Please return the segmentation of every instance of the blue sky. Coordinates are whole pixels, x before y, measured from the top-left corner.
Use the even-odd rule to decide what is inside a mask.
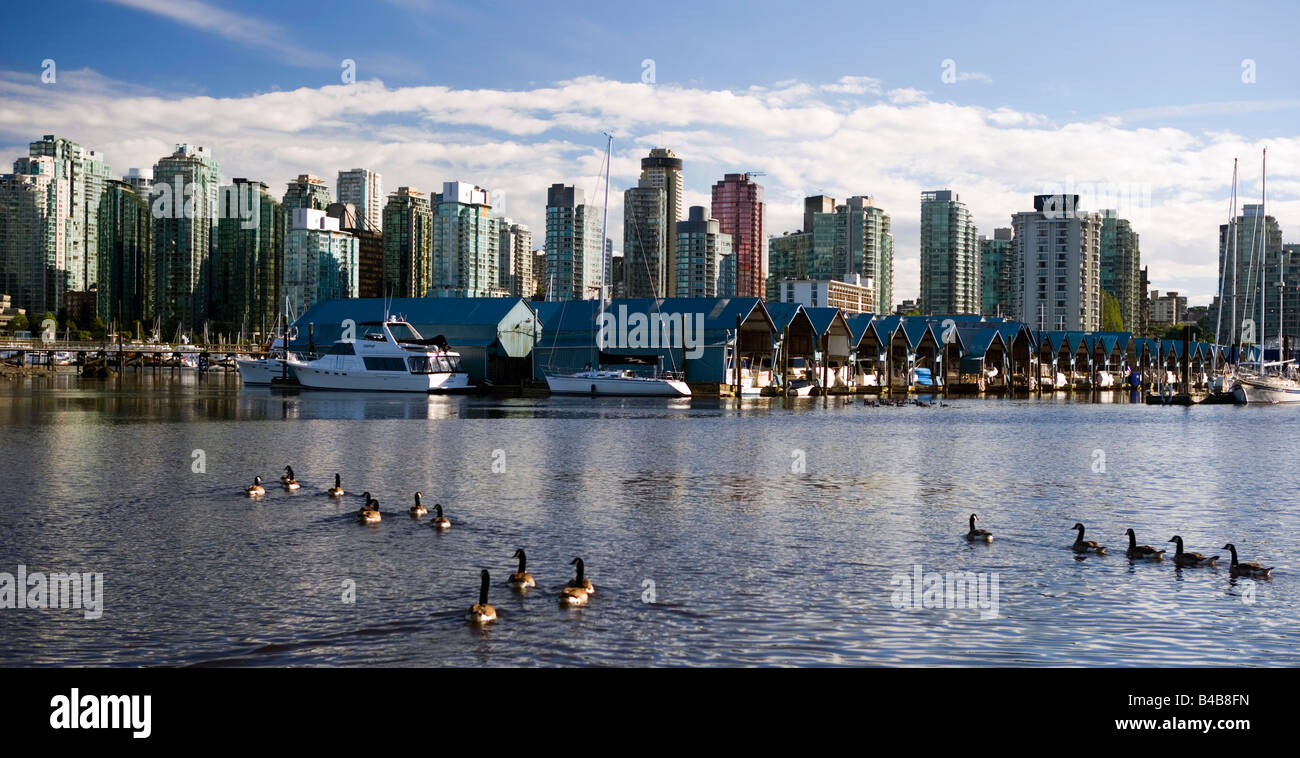
[[[386,190],[464,178],[500,192],[510,214],[538,227],[546,185],[557,180],[594,187],[601,127],[618,132],[614,191],[635,183],[635,157],[653,144],[673,147],[686,161],[688,200],[705,203],[709,185],[726,171],[767,171],[770,233],[798,225],[798,198],[811,193],[871,194],[894,218],[898,255],[896,300],[914,293],[918,191],[951,186],[971,205],[982,232],[1006,224],[1031,193],[1055,182],[1150,190],[1152,202],[1138,227],[1155,287],[1181,289],[1204,303],[1214,288],[1214,233],[1225,217],[1232,155],[1243,159],[1242,194],[1258,193],[1258,148],[1270,146],[1270,194],[1288,242],[1300,233],[1300,81],[1297,77],[1296,5],[1260,2],[1247,11],[1225,3],[1061,4],[655,2],[573,6],[537,3],[314,2],[310,3],[119,0],[100,2],[9,3],[1,11],[8,34],[0,55],[0,163],[9,164],[38,135],[55,131],[103,152],[117,173],[149,165],[174,141],[209,143],[228,176],[260,176],[279,192],[293,174],[309,171],[332,179],[337,169],[372,164],[384,171]],[[355,60],[358,89],[341,89],[342,60]],[[130,102],[139,119],[105,116],[110,102]],[[58,83],[40,84],[45,59],[57,62]],[[642,93],[646,59],[653,60],[654,96]]]

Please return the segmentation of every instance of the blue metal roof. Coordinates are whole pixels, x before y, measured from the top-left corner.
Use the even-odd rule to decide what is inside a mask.
[[[818,307],[805,307],[804,310],[812,324],[815,332],[819,336],[827,334],[838,319],[846,330],[851,333],[840,309],[836,307],[822,306]]]
[[[764,304],[768,313],[779,333],[784,333],[789,326],[804,310],[803,306],[798,303],[777,302]],[[805,312],[803,318],[808,318]]]
[[[846,319],[850,329],[851,336],[851,340],[854,345],[860,344],[867,331],[870,330],[876,334],[878,341],[883,342],[874,324],[875,314],[853,314]]]

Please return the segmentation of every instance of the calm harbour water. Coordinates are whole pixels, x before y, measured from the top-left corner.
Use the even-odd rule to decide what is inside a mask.
[[[238,378],[166,372],[87,382],[72,376],[0,380],[0,570],[103,572],[105,611],[94,621],[73,610],[0,609],[0,665],[1300,665],[1296,437],[1300,408],[1215,406],[1186,409],[1070,400],[951,399],[949,407],[868,408],[841,400],[682,401],[561,398],[512,400],[316,393],[284,394],[240,386]],[[998,578],[997,618],[985,618],[974,608],[896,608],[893,579],[923,572],[970,571]],[[1221,569],[1175,570],[1171,561],[1135,565],[1122,555],[1128,526],[1157,548],[1179,533],[1192,551],[1224,555]],[[598,591],[585,610],[561,610],[555,597],[581,554]],[[476,630],[463,617],[476,598],[480,568],[491,569],[498,623]],[[415,490],[443,506],[455,526],[442,534],[405,514]],[[1231,540],[1245,559],[1276,566],[1272,581],[1233,580],[1222,545]],[[520,597],[504,586],[516,547],[525,547],[538,588]],[[1111,554],[1078,558],[1068,549],[1078,520]],[[382,524],[359,526],[353,517],[365,488],[381,501]],[[963,537],[971,511],[997,536],[992,545],[968,544]],[[284,465],[291,464],[304,487],[293,495],[275,486]],[[256,503],[241,495],[256,473],[267,479],[268,495]],[[338,471],[349,494],[341,503],[322,495]],[[206,472],[193,472],[195,450],[201,450]],[[355,582],[355,603],[344,602],[347,581]]]

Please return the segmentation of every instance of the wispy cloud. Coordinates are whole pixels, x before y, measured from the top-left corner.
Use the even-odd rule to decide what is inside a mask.
[[[196,0],[105,0],[112,3],[159,16],[174,22],[200,30],[214,33],[228,40],[269,52],[288,63],[295,66],[314,67],[337,65],[338,62],[313,51],[294,45],[282,29],[242,14],[233,13]]]

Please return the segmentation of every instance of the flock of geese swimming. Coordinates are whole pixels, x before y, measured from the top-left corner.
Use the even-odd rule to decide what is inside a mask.
[[[1273,567],[1265,567],[1257,562],[1239,562],[1236,546],[1229,542],[1222,548],[1231,552],[1231,563],[1230,572],[1232,577],[1270,578]],[[1173,559],[1177,567],[1190,568],[1206,566],[1213,567],[1220,556],[1207,557],[1201,553],[1185,551],[1182,536],[1175,535],[1168,541],[1176,544],[1176,551]],[[1130,528],[1125,532],[1130,542],[1125,554],[1131,559],[1162,561],[1167,550],[1157,550],[1150,545],[1138,545],[1134,530]],[[1095,541],[1084,539],[1085,529],[1083,523],[1077,523],[1071,528],[1078,532],[1071,549],[1080,554],[1089,553],[1106,556],[1106,547]],[[967,541],[991,543],[993,538],[992,532],[976,528],[977,514],[971,513],[969,521],[969,530],[966,535]]]
[[[596,592],[594,585],[585,575],[585,564],[582,558],[576,557],[570,562],[575,568],[575,576],[561,590],[559,601],[565,607],[579,607],[587,605],[591,596]],[[468,611],[468,619],[475,624],[491,623],[497,619],[496,610],[487,602],[491,574],[484,568],[480,575],[479,600]],[[514,591],[521,592],[536,587],[536,582],[528,571],[525,552],[521,547],[510,556],[518,559],[518,570],[509,576],[507,582]],[[367,491],[361,494],[364,503],[356,515],[359,523],[368,524],[379,523],[382,519],[378,501]],[[429,524],[439,531],[449,529],[453,524],[445,517],[441,504],[434,503],[435,516]],[[296,491],[301,487],[291,466],[287,466],[279,481],[285,490]],[[422,502],[422,493],[417,491],[414,495],[414,503],[407,511],[412,518],[420,518],[428,514],[428,509]],[[243,491],[248,498],[258,498],[267,494],[261,476],[256,476],[252,484]],[[341,476],[335,473],[334,486],[324,493],[332,498],[341,498],[346,494],[341,484]]]

